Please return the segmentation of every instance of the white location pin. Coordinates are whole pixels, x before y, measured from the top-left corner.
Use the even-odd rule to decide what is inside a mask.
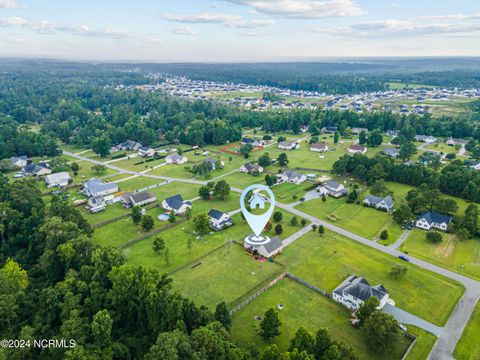
[[[275,198],[273,193],[268,186],[258,184],[254,184],[246,188],[242,193],[240,199],[240,203],[242,212],[247,222],[257,237],[260,237],[262,231],[269,220],[273,212],[275,205]],[[260,193],[260,191],[265,191],[269,196],[270,207],[264,214],[260,215],[254,215],[250,213],[247,209],[245,205],[245,198],[248,193],[253,190],[257,190],[259,191],[249,199],[251,208],[265,208],[265,199]]]

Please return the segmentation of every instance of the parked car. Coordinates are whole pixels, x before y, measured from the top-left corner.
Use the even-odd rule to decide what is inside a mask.
[[[408,230],[412,230],[413,226],[412,224],[409,224],[407,228]]]
[[[406,261],[410,261],[409,257],[405,255],[402,255],[398,256],[398,258],[403,260]]]

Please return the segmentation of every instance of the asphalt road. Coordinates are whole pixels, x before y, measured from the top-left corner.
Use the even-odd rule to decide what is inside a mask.
[[[462,284],[466,290],[462,298],[458,303],[429,355],[429,359],[434,360],[453,359],[453,351],[480,297],[480,282],[448,270],[414,257],[410,257],[410,263],[456,281]],[[313,224],[321,225],[330,230],[391,256],[397,257],[403,253],[391,247],[384,246],[368,239],[362,237],[349,231],[317,218],[294,208],[293,204],[288,205],[277,202],[276,206],[308,220]],[[169,181],[175,181],[204,185],[208,182],[190,179],[183,179],[153,175],[128,170],[109,164],[63,150],[64,154],[78,159],[96,164],[100,164],[122,173]],[[241,193],[244,190],[233,187],[230,190]]]

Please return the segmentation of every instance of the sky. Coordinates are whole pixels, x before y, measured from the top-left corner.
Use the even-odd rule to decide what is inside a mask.
[[[24,57],[100,61],[199,62],[240,62],[302,60],[343,57],[430,56],[480,56],[480,0],[260,0],[95,0],[0,0],[0,57]]]

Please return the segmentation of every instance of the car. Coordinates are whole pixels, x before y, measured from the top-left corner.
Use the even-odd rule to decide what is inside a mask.
[[[409,224],[407,228],[408,230],[412,230],[413,226],[412,224]]]
[[[409,257],[405,255],[401,255],[397,257],[400,259],[406,261],[410,261]]]
[[[305,198],[299,198],[301,199],[298,201],[303,202],[305,201]]]

